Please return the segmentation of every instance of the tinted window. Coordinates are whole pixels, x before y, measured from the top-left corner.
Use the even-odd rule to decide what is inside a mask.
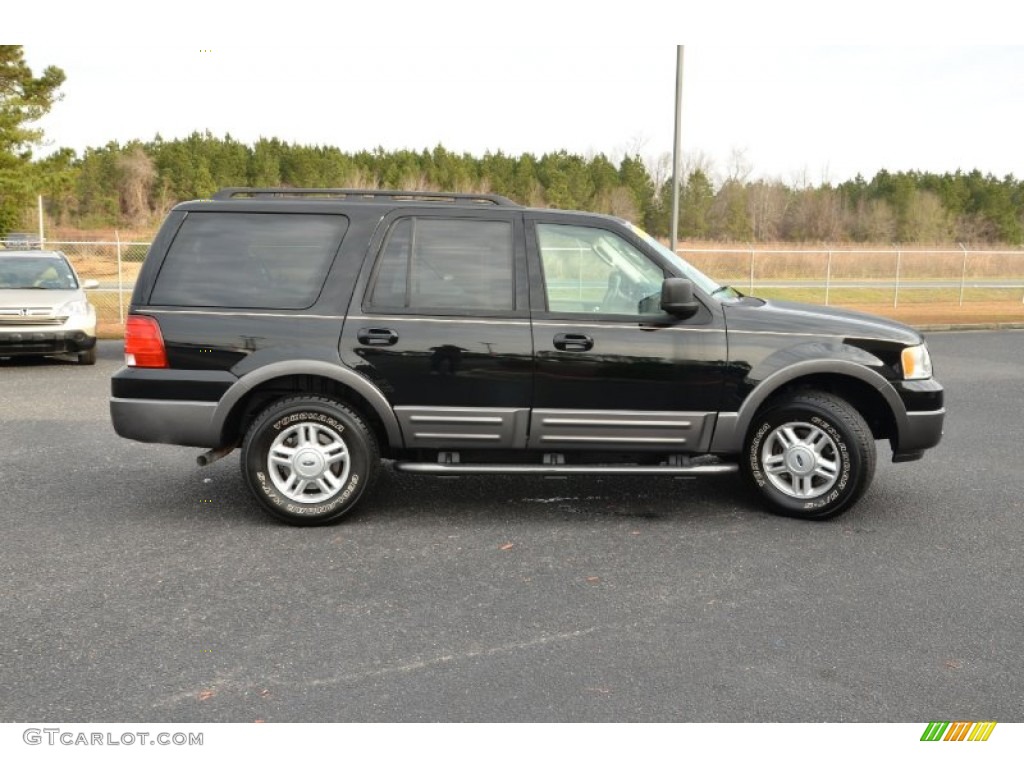
[[[309,307],[315,302],[348,223],[345,217],[313,214],[189,213],[178,232],[161,269],[150,303],[175,306],[298,309]]]
[[[374,308],[461,309],[507,310],[514,308],[513,253],[513,230],[510,222],[426,218],[403,218],[392,225],[379,258],[370,303]]]

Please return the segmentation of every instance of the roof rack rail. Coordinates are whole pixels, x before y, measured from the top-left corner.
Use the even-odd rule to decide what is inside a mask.
[[[491,194],[387,190],[328,188],[266,188],[228,187],[220,190],[213,195],[213,200],[227,200],[239,198],[260,198],[319,197],[331,199],[386,199],[397,201],[441,202],[446,203],[468,202],[491,205],[519,207],[517,203],[503,196]]]

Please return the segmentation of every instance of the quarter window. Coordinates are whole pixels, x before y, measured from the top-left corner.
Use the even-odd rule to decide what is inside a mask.
[[[151,299],[152,304],[174,306],[283,309],[302,309],[311,306],[319,295],[331,263],[347,228],[348,220],[344,216],[312,214],[190,212],[183,222],[169,250],[156,281]]]
[[[510,310],[514,308],[513,250],[513,230],[510,222],[455,219],[409,217],[400,219],[391,226],[379,258],[369,304],[376,309],[394,308],[453,310],[473,309],[488,310]]]

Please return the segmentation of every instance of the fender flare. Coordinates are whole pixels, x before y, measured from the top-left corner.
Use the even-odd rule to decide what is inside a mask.
[[[319,360],[304,359],[277,362],[265,366],[244,376],[234,383],[221,398],[211,420],[211,428],[218,434],[222,434],[227,419],[236,406],[247,394],[260,385],[273,379],[295,375],[312,375],[330,379],[350,388],[366,399],[383,424],[391,446],[402,447],[403,440],[398,421],[387,398],[373,383],[349,368]]]
[[[857,363],[835,359],[806,361],[791,365],[768,376],[749,393],[738,412],[732,413],[719,413],[710,449],[711,453],[731,454],[741,452],[747,431],[757,412],[768,399],[787,383],[806,376],[818,374],[838,375],[860,380],[879,392],[887,404],[894,418],[898,434],[904,433],[909,425],[905,407],[895,390],[885,378],[876,372]]]

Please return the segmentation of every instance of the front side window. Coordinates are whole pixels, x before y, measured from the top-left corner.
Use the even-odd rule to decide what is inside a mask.
[[[379,256],[369,304],[375,309],[458,310],[510,310],[514,308],[513,229],[509,222],[460,219],[408,217],[397,220],[390,228]]]
[[[660,295],[664,272],[646,256],[626,241],[610,231],[591,227],[545,224],[537,224],[537,235],[544,275],[548,311],[554,313],[595,313],[613,315],[647,315],[659,311]]]
[[[331,215],[304,214],[190,212],[182,224],[162,265],[151,298],[151,304],[172,306],[283,309],[305,309],[316,301],[348,224],[347,217]]]

